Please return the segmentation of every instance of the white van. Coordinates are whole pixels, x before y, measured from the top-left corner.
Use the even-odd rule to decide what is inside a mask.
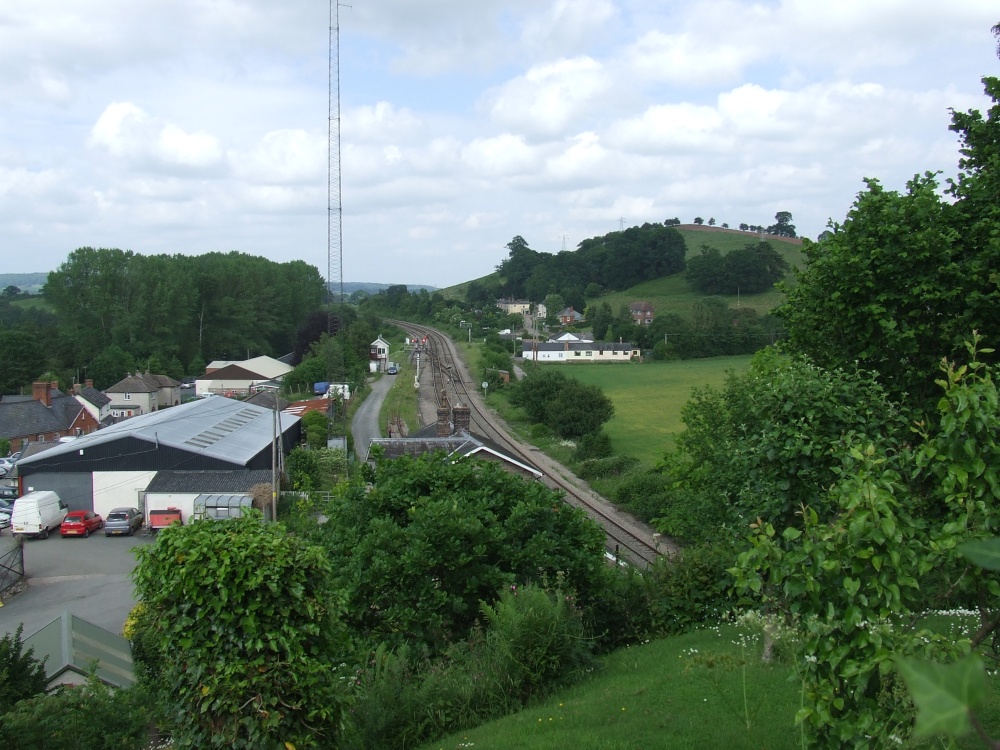
[[[42,538],[47,538],[50,531],[59,528],[68,513],[68,508],[54,491],[34,491],[16,499],[11,517],[12,532],[15,536],[22,535],[38,536]]]

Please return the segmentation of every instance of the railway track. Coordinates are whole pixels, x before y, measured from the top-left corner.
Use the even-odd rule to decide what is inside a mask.
[[[420,358],[420,388],[423,394],[433,393],[433,403],[438,404],[443,394],[451,404],[466,404],[470,409],[472,431],[496,443],[509,453],[537,467],[543,474],[546,485],[561,492],[568,504],[582,509],[605,530],[608,554],[616,560],[645,568],[658,557],[678,551],[674,544],[624,517],[565,468],[530,445],[523,444],[510,435],[499,418],[486,407],[478,389],[478,383],[473,382],[451,338],[433,328],[404,321],[390,320],[389,322],[405,330],[410,337],[419,341],[415,354]]]

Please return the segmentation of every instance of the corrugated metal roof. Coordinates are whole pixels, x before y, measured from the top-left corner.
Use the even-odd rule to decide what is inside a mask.
[[[53,448],[42,455],[23,459],[19,463],[29,464],[42,458],[49,460],[60,455],[72,453],[125,438],[131,438],[178,449],[237,464],[246,464],[272,441],[274,411],[221,396],[208,398],[196,399],[181,405],[130,418],[111,426]],[[298,421],[298,417],[279,412],[279,431],[283,433]]]

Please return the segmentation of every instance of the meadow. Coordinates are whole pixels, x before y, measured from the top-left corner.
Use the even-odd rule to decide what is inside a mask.
[[[615,453],[633,456],[650,465],[657,463],[665,451],[673,448],[675,435],[684,429],[680,411],[690,398],[693,388],[701,387],[721,388],[729,372],[745,372],[749,367],[751,355],[735,356],[666,362],[607,364],[553,364],[546,367],[561,367],[565,373],[584,383],[599,386],[615,406],[615,415],[605,428],[611,439]]]

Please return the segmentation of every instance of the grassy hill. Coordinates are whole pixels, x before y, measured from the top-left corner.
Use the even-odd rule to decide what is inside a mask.
[[[658,313],[675,313],[689,318],[694,303],[705,295],[693,290],[682,273],[645,282],[627,290],[609,293],[599,297],[599,301],[607,301],[616,311],[621,304],[628,304],[635,301],[646,301],[653,305]],[[759,240],[760,236],[754,233],[722,228],[692,225],[683,225],[674,228],[685,238],[687,259],[698,255],[704,245],[718,250],[722,255]],[[751,307],[761,316],[782,302],[784,295],[775,290],[755,295],[732,295],[730,299],[732,306]],[[801,239],[765,236],[775,250],[780,253],[792,269],[804,267],[804,258],[801,248]],[[465,299],[469,281],[439,290],[448,299]],[[496,279],[498,275],[494,273],[472,281],[486,282]],[[786,277],[787,282],[794,278],[790,272]]]

